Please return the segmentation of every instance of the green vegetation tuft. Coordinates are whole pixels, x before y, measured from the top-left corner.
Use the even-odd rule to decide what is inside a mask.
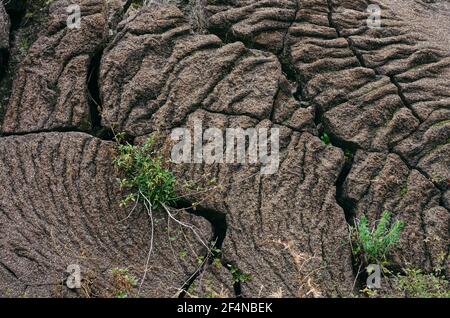
[[[325,131],[321,136],[320,138],[322,142],[326,145],[330,145],[331,143],[331,141],[329,136]]]
[[[436,127],[436,128],[444,126],[448,124],[450,124],[450,120],[445,120],[438,122],[433,125],[432,127]]]
[[[231,264],[227,264],[227,266],[229,270],[232,275],[232,280],[233,284],[239,283],[243,283],[251,280],[252,278],[253,277],[249,274],[244,273],[238,269],[238,268]]]
[[[113,283],[115,291],[115,298],[127,298],[133,295],[133,290],[137,283],[136,278],[129,273],[128,269],[124,268],[114,268],[110,271],[113,277]]]
[[[128,143],[123,144],[119,144],[118,149],[119,152],[113,162],[117,169],[123,172],[125,177],[119,181],[121,188],[132,191],[121,201],[121,205],[125,206],[132,202],[142,201],[155,209],[173,203],[176,196],[175,185],[175,178],[171,171],[164,167],[164,161],[161,156],[157,155],[154,149],[154,140],[149,137],[144,144],[139,146],[135,146]]]
[[[450,283],[446,280],[444,276],[438,276],[432,273],[428,274],[423,273],[420,269],[405,269],[405,275],[397,275],[394,280],[394,297],[423,298],[450,298]]]
[[[366,265],[374,263],[382,265],[386,265],[388,262],[388,258],[391,252],[399,243],[401,231],[404,229],[404,223],[398,220],[391,224],[391,213],[388,211],[384,211],[377,225],[371,229],[369,227],[367,218],[363,215],[360,220],[355,220],[355,226],[350,228],[352,243],[352,251],[354,256],[364,265]]]

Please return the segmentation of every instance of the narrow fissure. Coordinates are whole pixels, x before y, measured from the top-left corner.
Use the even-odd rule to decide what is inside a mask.
[[[346,221],[349,226],[353,226],[354,223],[356,203],[355,201],[345,197],[343,193],[344,189],[344,184],[351,170],[354,160],[354,155],[358,148],[358,146],[347,141],[341,139],[332,133],[329,132],[331,143],[344,151],[345,163],[338,177],[335,185],[336,187],[336,200],[338,204],[343,210]],[[361,66],[365,68],[365,63],[362,57],[352,44],[351,39],[342,36],[338,27],[334,22],[333,17],[332,0],[327,0],[328,12],[328,18],[329,26],[333,28],[339,38],[344,38],[347,42],[349,48],[358,61]],[[364,286],[365,278],[365,271],[361,272],[360,263],[351,252],[352,265],[353,273],[355,277],[354,288],[357,290]],[[322,123],[322,119],[320,115],[320,123]]]
[[[199,206],[194,207],[188,200],[180,200],[172,206],[177,209],[183,209],[187,212],[197,216],[205,218],[210,223],[213,230],[212,237],[210,240],[210,246],[211,252],[207,251],[204,257],[205,261],[201,267],[199,268],[191,275],[189,280],[181,287],[181,291],[178,298],[184,298],[188,290],[203,271],[206,266],[211,265],[215,258],[222,258],[222,248],[224,240],[226,236],[227,226],[226,219],[226,215],[217,211]]]
[[[297,83],[297,89],[296,98],[299,96],[304,97],[302,93],[303,91],[300,86],[300,81],[298,81],[298,76],[297,72],[290,62],[289,59],[290,52],[286,52],[286,44],[289,36],[289,32],[293,25],[295,24],[300,7],[299,0],[296,0],[295,3],[296,5],[293,18],[286,30],[282,40],[282,46],[279,52],[276,52],[276,55],[278,58],[282,67],[282,69],[288,80],[292,82]]]
[[[0,49],[0,81],[2,81],[7,69],[7,67],[9,60],[9,53],[8,49]]]
[[[89,109],[91,124],[91,134],[103,140],[115,140],[115,135],[113,129],[102,126],[102,109],[103,111],[99,81],[101,61],[106,43],[92,56],[92,58],[88,70],[87,84]],[[142,4],[143,1],[127,0],[123,7],[111,19],[108,24],[109,30],[116,30],[117,26],[123,19],[123,18],[133,3]],[[134,138],[129,135],[125,135],[123,141],[134,145]]]
[[[400,85],[393,75],[391,76],[389,76],[391,82],[396,86],[398,93],[399,96],[402,102],[411,112],[418,120],[421,124],[423,121],[416,111],[412,106],[407,100]],[[375,69],[375,71],[378,75],[378,73]]]
[[[336,182],[336,201],[341,207],[344,211],[345,219],[349,225],[354,225],[355,210],[356,202],[344,196],[343,191],[344,184],[351,170],[353,163],[354,157],[354,153],[350,153],[345,155],[345,162]]]
[[[11,6],[13,5],[9,3],[5,3],[5,10],[8,15],[10,20],[9,41],[9,49],[11,49],[13,45],[15,38],[15,34],[22,24],[23,19],[26,13],[26,3],[27,2],[23,1],[22,5]],[[8,50],[3,50],[0,53],[0,81],[6,73],[9,62],[10,54]]]
[[[116,30],[118,25],[123,19],[123,18],[133,3],[142,3],[142,1],[131,0],[127,0],[127,2],[123,5],[122,9],[117,11],[111,18],[108,24],[109,30]]]
[[[300,9],[300,7],[299,0],[296,0],[295,3],[296,6],[294,12],[294,16],[292,20],[287,28],[282,40],[282,46],[280,51],[278,55],[282,54],[283,56],[285,49],[286,45],[286,41],[288,37],[290,29],[294,24],[296,21],[298,13]]]
[[[10,90],[13,82],[8,82],[8,74],[9,66],[11,58],[10,52],[13,46],[15,38],[16,32],[20,27],[25,16],[26,12],[25,1],[21,5],[16,5],[15,9],[10,3],[5,3],[5,8],[6,12],[9,17],[10,21],[9,38],[9,49],[4,49],[0,51],[0,99],[3,95],[7,96],[6,99],[9,99]],[[3,120],[3,113],[5,109],[6,105],[0,105],[0,125]],[[4,103],[1,99],[0,103]]]
[[[323,122],[323,113],[320,109],[320,107],[315,107],[316,111],[314,120],[316,125],[318,129],[319,137],[326,133],[330,140],[331,145],[335,147],[340,148],[344,153],[344,157],[345,161],[343,166],[339,174],[335,184],[336,190],[336,202],[340,205],[344,212],[347,223],[351,225],[355,216],[354,210],[357,203],[343,195],[343,187],[348,175],[350,172],[353,165],[354,159],[355,154],[358,149],[358,146],[350,142],[343,140],[331,132],[326,131],[326,127],[324,127]]]
[[[194,209],[191,203],[186,200],[179,200],[173,207],[177,209],[183,209],[187,212],[197,216],[205,218],[211,225],[213,229],[213,234],[211,240],[210,239],[211,252],[207,252],[204,257],[205,261],[201,267],[199,268],[191,275],[189,280],[182,286],[179,298],[184,298],[187,292],[206,267],[212,265],[214,259],[219,259],[222,265],[230,274],[233,278],[233,288],[236,298],[242,298],[242,282],[238,279],[234,280],[234,275],[243,275],[236,263],[225,258],[224,257],[222,250],[227,231],[227,226],[226,215],[218,211],[198,206],[197,205]]]
[[[93,56],[90,63],[88,70],[87,77],[87,89],[89,112],[91,123],[91,131],[92,135],[104,140],[114,140],[114,134],[112,130],[102,126],[102,103],[100,94],[99,81],[100,65],[103,53],[103,48],[96,52]]]
[[[101,102],[99,86],[98,84],[99,76],[100,61],[102,56],[102,51],[99,51],[93,56],[88,69],[88,77],[87,81],[88,93],[88,98],[90,114],[92,128],[93,132],[101,127]]]

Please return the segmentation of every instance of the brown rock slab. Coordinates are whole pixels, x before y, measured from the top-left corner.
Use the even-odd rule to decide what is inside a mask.
[[[259,120],[270,118],[275,122],[289,126],[295,129],[314,131],[313,110],[300,107],[299,102],[293,98],[293,88],[283,75],[280,64],[274,55],[259,51],[247,49],[242,43],[238,42],[225,45],[216,35],[192,35],[188,21],[175,6],[163,6],[141,10],[134,18],[119,26],[117,37],[106,50],[102,60],[100,77],[103,106],[103,125],[137,136],[154,131],[155,124],[160,129],[169,129],[180,125],[187,116],[198,108],[219,113],[248,116]]]
[[[241,283],[241,292],[244,297],[257,296],[265,297],[282,292],[285,297],[302,297],[340,295],[349,295],[353,277],[351,266],[347,226],[342,209],[336,203],[334,186],[343,162],[342,152],[336,148],[324,145],[320,140],[309,133],[298,133],[280,125],[282,148],[280,158],[281,166],[275,174],[266,176],[261,174],[259,165],[241,164],[175,164],[171,166],[181,184],[193,184],[197,191],[180,190],[190,202],[199,202],[200,206],[225,214],[227,226],[226,236],[221,249],[223,260],[233,264],[238,271],[251,277]],[[186,127],[192,131],[194,122],[200,120],[203,124],[205,129],[209,127],[224,129],[228,127],[254,128],[271,127],[270,121],[259,121],[243,116],[233,116],[213,113],[203,110],[197,110],[187,118]],[[161,133],[161,149],[163,156],[169,156],[174,142],[166,134]],[[219,276],[218,280],[223,284],[226,278]]]
[[[445,207],[440,204],[440,192],[429,179],[417,170],[408,168],[398,155],[392,154],[357,152],[353,166],[343,186],[343,196],[354,203],[354,208],[353,212],[356,218],[366,214],[372,225],[379,220],[383,211],[387,210],[392,212],[395,219],[401,219],[405,224],[405,228],[402,233],[401,240],[401,248],[396,259],[399,265],[404,267],[411,266],[429,271],[442,266],[448,270],[448,261],[446,257],[450,240],[449,232],[450,215]]]
[[[126,133],[138,143],[150,135],[156,136],[161,154],[169,159],[174,142],[169,135],[174,128],[193,129],[195,121],[201,121],[204,128],[278,128],[280,133],[280,162],[275,174],[261,174],[262,164],[194,163],[170,164],[179,182],[179,194],[199,209],[193,213],[225,216],[226,227],[221,228],[220,260],[205,264],[185,295],[189,297],[234,297],[237,290],[245,297],[300,297],[349,296],[354,282],[346,218],[365,214],[374,225],[385,209],[407,224],[394,260],[397,267],[413,266],[429,272],[442,267],[449,273],[450,140],[449,83],[450,76],[449,31],[450,8],[445,1],[415,1],[406,6],[394,0],[287,0],[199,1],[196,6],[155,4],[145,8],[122,11],[126,1],[83,0],[81,30],[70,30],[66,27],[67,7],[73,1],[57,0],[49,6],[48,23],[31,47],[14,76],[6,73],[8,83],[14,79],[13,91],[2,89],[2,100],[9,100],[1,132],[12,136],[0,139],[0,296],[116,296],[121,292],[115,269],[126,269],[139,280],[143,275],[152,226],[141,205],[131,217],[126,218],[129,210],[117,205],[122,195],[111,161],[115,144],[76,131],[92,131],[100,116],[102,128]],[[177,295],[186,281],[193,277],[206,251],[193,234],[169,222],[164,212],[155,210],[155,246],[141,296],[164,297]],[[178,210],[179,219],[195,224],[206,242],[218,234],[204,218]],[[70,264],[80,264],[84,278],[81,290],[64,288],[64,273]],[[0,53],[9,47],[8,18],[0,3]],[[368,4],[378,4],[382,10],[382,29],[368,28]],[[317,136],[326,131],[335,146],[325,144]],[[20,27],[11,51],[14,56],[22,36]],[[99,96],[91,96],[92,86],[99,87]],[[345,212],[336,202],[337,195],[345,204]],[[245,280],[237,281],[236,273],[245,274]],[[136,297],[137,287],[127,292]]]
[[[114,143],[106,142],[82,133],[41,133],[17,137],[5,137],[0,139],[0,236],[0,295],[4,297],[115,297],[121,292],[136,297],[144,271],[151,238],[151,222],[141,206],[127,219],[131,207],[125,208],[119,206],[119,201],[124,195],[118,187],[118,177],[111,162],[115,152]],[[146,277],[140,295],[146,297],[175,297],[185,282],[198,269],[197,258],[206,252],[193,233],[171,221],[163,211],[154,211],[155,230],[153,248]],[[183,212],[177,212],[176,217],[197,227],[199,235],[207,242],[211,236],[210,222]],[[72,264],[80,265],[82,284],[80,289],[69,290],[64,283],[67,267]],[[126,291],[121,289],[120,278],[113,276],[114,269],[127,270],[136,280],[138,285]]]
[[[66,21],[68,17],[67,8],[71,1],[59,0],[51,5],[49,9],[49,21],[46,29],[31,47],[16,74],[10,100],[6,110],[2,127],[2,133],[17,133],[67,129],[86,130],[91,129],[91,122],[89,106],[88,86],[90,64],[94,55],[102,48],[106,30],[106,9],[104,0],[84,0],[78,3],[81,8],[81,29],[68,29]]]
[[[286,68],[293,71],[304,102],[311,105],[319,116],[324,129],[335,143],[350,149],[363,149],[357,153],[366,153],[366,160],[360,154],[344,184],[344,190],[357,216],[369,212],[374,222],[384,209],[397,207],[415,212],[396,212],[412,223],[407,235],[421,235],[424,240],[429,230],[442,242],[448,242],[448,230],[443,229],[448,223],[448,190],[450,149],[448,145],[450,134],[448,104],[449,63],[448,36],[450,9],[445,1],[416,1],[407,6],[397,1],[386,0],[372,1],[361,0],[265,1],[248,1],[233,3],[207,1],[212,31],[224,38],[231,38],[244,41],[248,46],[276,52]],[[399,179],[404,184],[417,182],[416,189],[420,194],[408,203],[400,205],[385,202],[397,202],[401,199],[389,191],[376,191],[376,199],[367,193],[372,188],[367,173],[380,166],[387,157],[389,164],[401,166],[404,172],[385,172],[381,179]],[[439,243],[437,248],[420,244],[404,252],[407,259],[430,270],[447,246]],[[369,4],[378,5],[382,10],[381,28],[369,28],[367,21],[370,14],[367,10]],[[432,219],[440,221],[425,228],[425,215],[437,215]],[[290,23],[278,23],[286,15],[290,16]],[[274,37],[275,23],[279,28],[277,32],[285,36]],[[281,8],[289,14],[275,17]],[[359,190],[358,182],[363,182],[364,186]],[[361,194],[354,197],[355,191]],[[397,185],[398,192],[402,185]]]
[[[215,35],[192,35],[189,26],[180,11],[175,6],[160,6],[142,10],[131,20],[119,26],[118,35],[105,52],[100,75],[102,98],[104,102],[103,119],[105,125],[135,136],[153,133],[160,135],[163,154],[170,157],[172,142],[169,137],[171,129],[183,127],[192,129],[195,120],[202,121],[204,128],[280,128],[282,137],[281,165],[279,171],[270,176],[261,175],[259,165],[195,164],[174,164],[172,168],[181,184],[194,183],[201,188],[208,188],[214,178],[225,190],[204,195],[188,195],[191,202],[200,202],[201,206],[226,214],[227,232],[222,250],[224,260],[233,263],[240,272],[251,275],[252,279],[242,282],[242,295],[247,296],[269,296],[282,290],[283,295],[289,297],[348,295],[353,277],[351,266],[347,227],[343,212],[334,199],[336,180],[343,163],[342,153],[339,149],[325,145],[317,138],[311,110],[303,107],[294,97],[288,81],[283,75],[280,64],[273,54],[248,49],[240,42],[225,44]]]
[[[4,7],[3,3],[0,3],[0,50],[5,50],[9,48],[9,33],[10,23],[9,18]]]

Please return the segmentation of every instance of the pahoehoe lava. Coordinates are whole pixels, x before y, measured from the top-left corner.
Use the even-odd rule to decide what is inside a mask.
[[[207,192],[195,191],[173,205],[180,219],[196,226],[200,238],[212,245],[213,253],[208,253],[195,234],[168,220],[166,214],[155,212],[154,250],[140,297],[206,296],[214,292],[227,297],[351,297],[356,277],[349,237],[349,224],[364,214],[373,225],[386,209],[405,222],[400,248],[393,260],[395,269],[409,265],[428,273],[438,266],[449,278],[450,222],[450,7],[445,1],[343,0],[250,0],[240,1],[208,0],[140,6],[130,0],[43,0],[38,15],[30,15],[31,1],[0,2],[0,172],[0,297],[114,297],[117,289],[111,269],[125,268],[137,278],[142,278],[151,238],[151,224],[141,205],[127,218],[129,210],[119,204],[124,194],[119,185],[120,174],[111,163],[118,149],[113,134],[122,132],[136,146],[150,135],[159,134],[159,152],[168,159],[171,154],[171,131],[176,128],[192,128],[199,119],[205,128],[278,128],[280,132],[280,166],[274,175],[261,174],[259,165],[233,164],[168,163],[179,184],[192,184],[201,189],[211,188],[211,180],[220,185]],[[79,264],[83,269],[82,289],[70,289],[61,283],[69,264]],[[382,28],[369,28],[367,5],[378,4],[382,9]],[[69,29],[66,24],[70,3],[81,7],[81,29]],[[236,280],[236,273],[249,275],[252,279]],[[326,133],[331,143],[320,139]],[[40,28],[29,27],[41,22]]]

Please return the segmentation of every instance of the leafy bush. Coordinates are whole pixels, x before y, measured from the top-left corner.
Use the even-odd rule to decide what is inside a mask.
[[[394,280],[394,287],[395,293],[394,297],[423,298],[450,298],[450,283],[443,277],[437,276],[433,274],[426,274],[418,269],[405,269],[405,275],[397,275]]]
[[[354,255],[362,264],[367,265],[373,263],[383,265],[387,263],[390,252],[398,245],[401,232],[404,227],[404,223],[398,220],[391,224],[391,213],[388,211],[384,211],[377,225],[370,230],[369,227],[367,218],[363,215],[360,220],[355,220],[355,226],[350,228],[352,244],[352,251]]]
[[[128,143],[119,145],[119,154],[113,161],[116,167],[126,175],[120,182],[121,189],[127,189],[133,191],[121,201],[121,205],[128,205],[131,201],[136,203],[141,201],[145,204],[149,204],[151,208],[157,208],[172,203],[176,196],[175,187],[175,178],[171,171],[164,167],[164,162],[161,156],[158,156],[154,150],[154,140],[150,138],[141,146],[135,146]]]

